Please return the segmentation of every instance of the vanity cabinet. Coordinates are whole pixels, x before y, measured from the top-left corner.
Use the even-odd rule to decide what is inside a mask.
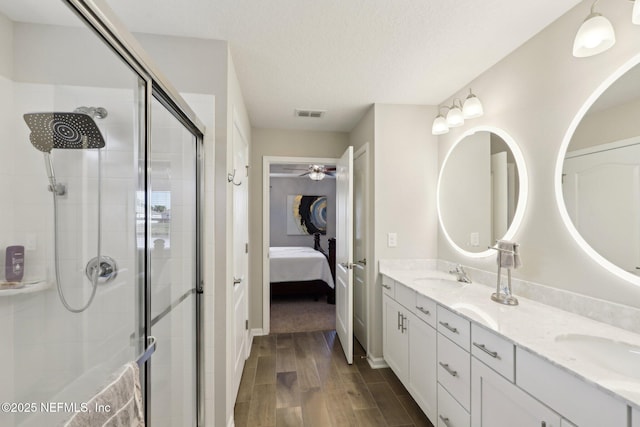
[[[470,423],[469,411],[471,406],[470,385],[471,372],[469,346],[470,338],[470,322],[441,306],[437,306],[437,358],[438,404],[438,426],[451,427],[468,427]]]
[[[409,378],[407,387],[414,399],[430,420],[435,420],[437,412],[437,380],[436,357],[436,332],[434,328],[421,320],[413,314],[409,314]]]
[[[627,405],[595,387],[588,384],[566,371],[531,353],[527,350],[519,347],[516,350],[516,385],[559,413],[567,420],[581,427],[600,427],[604,426],[623,427],[628,426]]]
[[[410,289],[400,284],[391,284],[385,283],[394,290],[394,294],[397,299],[392,298],[388,292],[383,292],[383,354],[386,362],[406,387],[414,399],[429,419],[435,420],[437,411],[436,331],[433,326],[421,319],[426,318],[435,318],[435,304],[416,300],[417,294]]]
[[[638,408],[632,408],[631,415],[631,427],[640,427],[640,409]]]
[[[471,362],[472,378],[471,387],[472,398],[471,427],[511,427],[515,426],[522,427],[561,427],[561,417],[556,413],[542,404],[512,383],[477,359],[473,357]]]
[[[467,318],[400,283],[383,275],[383,354],[386,361],[430,420],[439,427],[501,427],[505,426],[558,427],[640,427],[640,408],[630,407],[624,402],[503,336],[495,331]]]
[[[403,383],[407,384],[409,363],[409,334],[407,333],[408,319],[405,320],[407,314],[407,310],[389,296],[385,294],[383,297],[383,354],[385,361]]]

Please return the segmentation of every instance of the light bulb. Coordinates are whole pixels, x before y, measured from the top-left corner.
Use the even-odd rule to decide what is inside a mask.
[[[447,114],[446,118],[446,122],[449,128],[454,127],[458,127],[464,124],[464,118],[461,109],[454,103]]]
[[[449,132],[449,128],[446,121],[445,117],[440,114],[438,114],[438,115],[434,120],[432,127],[432,134],[434,135],[438,135],[445,134]]]
[[[462,112],[465,119],[470,119],[479,117],[483,115],[483,108],[482,104],[477,96],[470,92],[470,93],[466,99],[463,106]]]
[[[605,51],[612,47],[615,43],[615,33],[612,25],[608,19],[598,13],[591,13],[579,28],[574,41],[573,54],[576,57],[586,57],[595,55]]]

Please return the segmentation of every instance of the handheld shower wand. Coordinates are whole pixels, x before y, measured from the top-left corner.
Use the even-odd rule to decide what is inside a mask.
[[[66,194],[66,185],[59,183],[57,183],[51,155],[49,152],[45,152],[44,155],[45,166],[47,174],[50,184],[48,188],[49,190],[59,196],[62,196]]]

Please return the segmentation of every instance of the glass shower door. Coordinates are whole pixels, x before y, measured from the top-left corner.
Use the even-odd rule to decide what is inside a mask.
[[[151,107],[152,124],[151,131],[149,193],[148,198],[150,216],[149,220],[151,333],[157,339],[158,347],[151,361],[151,423],[152,427],[165,426],[195,426],[197,421],[196,400],[196,300],[197,266],[196,161],[196,137],[186,128],[157,100],[153,99]]]

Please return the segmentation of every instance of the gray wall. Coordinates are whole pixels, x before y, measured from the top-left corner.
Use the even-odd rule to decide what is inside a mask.
[[[299,194],[308,195],[322,195],[327,197],[327,234],[320,237],[321,245],[324,250],[328,250],[328,238],[335,237],[336,226],[335,222],[336,216],[336,205],[335,201],[336,185],[335,179],[326,178],[320,181],[313,181],[307,177],[297,178],[272,177],[270,181],[271,188],[270,195],[270,246],[304,246],[313,247],[314,239],[312,235],[287,235],[286,225],[287,205],[287,196]]]

